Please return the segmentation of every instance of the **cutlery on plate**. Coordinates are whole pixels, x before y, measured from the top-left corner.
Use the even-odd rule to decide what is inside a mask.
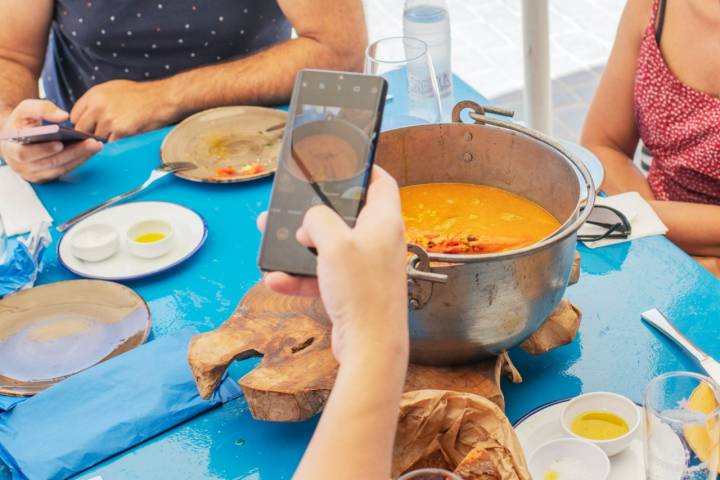
[[[267,129],[264,130],[264,133],[267,133],[283,129],[286,125],[286,123],[284,121],[283,123],[277,124],[267,128]]]
[[[698,362],[705,371],[716,383],[720,384],[720,363],[703,351],[687,338],[657,309],[651,309],[641,314],[642,319],[654,327],[676,343],[681,348]]]
[[[147,180],[141,185],[129,191],[114,197],[74,217],[56,228],[58,232],[63,232],[87,217],[112,205],[118,202],[128,198],[142,191],[159,179],[171,173],[194,169],[198,166],[190,162],[169,162],[160,165],[153,170]]]

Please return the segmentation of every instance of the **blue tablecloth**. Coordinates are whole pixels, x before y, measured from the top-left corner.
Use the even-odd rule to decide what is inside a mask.
[[[519,385],[504,385],[510,421],[545,402],[593,390],[611,390],[640,401],[643,388],[652,377],[664,371],[697,368],[673,345],[641,323],[640,313],[653,306],[662,309],[696,344],[720,358],[720,339],[716,331],[720,315],[720,283],[664,238],[657,237],[595,250],[579,247],[583,257],[581,282],[569,288],[567,296],[583,310],[583,321],[577,340],[570,345],[540,357],[530,357],[519,351],[510,352],[526,381]],[[161,336],[190,325],[206,331],[215,327],[228,317],[245,291],[260,278],[255,259],[260,236],[255,227],[255,216],[266,208],[271,179],[236,185],[211,185],[191,183],[170,176],[136,199],[175,201],[201,212],[209,226],[209,237],[204,247],[190,261],[162,275],[127,283],[147,300],[153,315],[152,335]],[[176,479],[227,478],[277,479],[290,478],[314,429],[315,420],[297,424],[276,424],[253,421],[242,397],[200,416],[94,468],[79,477],[88,479],[100,474],[105,480],[122,479],[172,478]],[[170,129],[163,129],[108,145],[104,152],[61,181],[38,186],[37,192],[58,223],[142,182],[159,159],[159,144]],[[72,278],[50,251],[40,284]],[[456,77],[456,99],[469,99],[485,103],[485,99]],[[234,365],[234,377],[253,367],[255,360]],[[386,108],[392,114],[392,101]]]
[[[192,328],[185,328],[180,333],[164,336],[77,374],[20,403],[10,411],[0,415],[0,458],[14,468],[14,478],[33,480],[63,478],[83,470],[115,454],[134,446],[219,404],[239,397],[242,391],[232,378],[226,377],[209,400],[202,399],[196,389],[194,379],[186,360],[189,340],[198,332]]]

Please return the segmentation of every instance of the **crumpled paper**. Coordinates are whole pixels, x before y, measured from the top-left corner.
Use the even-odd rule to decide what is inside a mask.
[[[503,480],[530,480],[522,448],[506,416],[496,404],[479,395],[441,390],[419,390],[405,393],[401,401],[399,422],[395,443],[392,474],[394,478],[409,470],[425,467],[437,467],[454,470],[466,480],[498,479]]]
[[[566,299],[562,299],[558,305],[548,318],[535,333],[521,344],[521,348],[528,353],[532,355],[540,355],[552,350],[571,343],[575,338],[580,325],[582,316],[581,312],[577,306],[571,303]]]

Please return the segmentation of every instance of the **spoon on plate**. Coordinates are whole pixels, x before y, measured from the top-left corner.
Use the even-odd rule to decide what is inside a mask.
[[[281,123],[277,124],[267,128],[268,129],[265,129],[263,133],[268,133],[279,130],[284,129],[284,128],[286,125],[285,121]]]
[[[198,166],[190,162],[168,162],[160,165],[153,170],[147,180],[141,185],[129,191],[111,198],[97,206],[90,209],[74,217],[56,228],[58,232],[63,232],[93,214],[132,196],[144,190],[157,180],[171,173],[194,169]]]

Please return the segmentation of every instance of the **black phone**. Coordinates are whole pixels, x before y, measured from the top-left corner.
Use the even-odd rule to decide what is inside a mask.
[[[331,208],[352,228],[363,205],[373,162],[387,91],[387,83],[382,77],[350,73],[313,70],[302,70],[297,75],[289,109],[289,113],[272,190],[266,228],[263,235],[258,264],[262,271],[281,271],[303,276],[316,276],[316,254],[299,243],[295,236],[308,209],[315,205],[324,204]]]
[[[35,127],[30,127],[2,132],[0,132],[0,141],[11,141],[23,144],[32,144],[59,141],[65,143],[71,143],[88,139],[94,139],[105,143],[106,139],[82,132],[57,124],[48,124]]]

